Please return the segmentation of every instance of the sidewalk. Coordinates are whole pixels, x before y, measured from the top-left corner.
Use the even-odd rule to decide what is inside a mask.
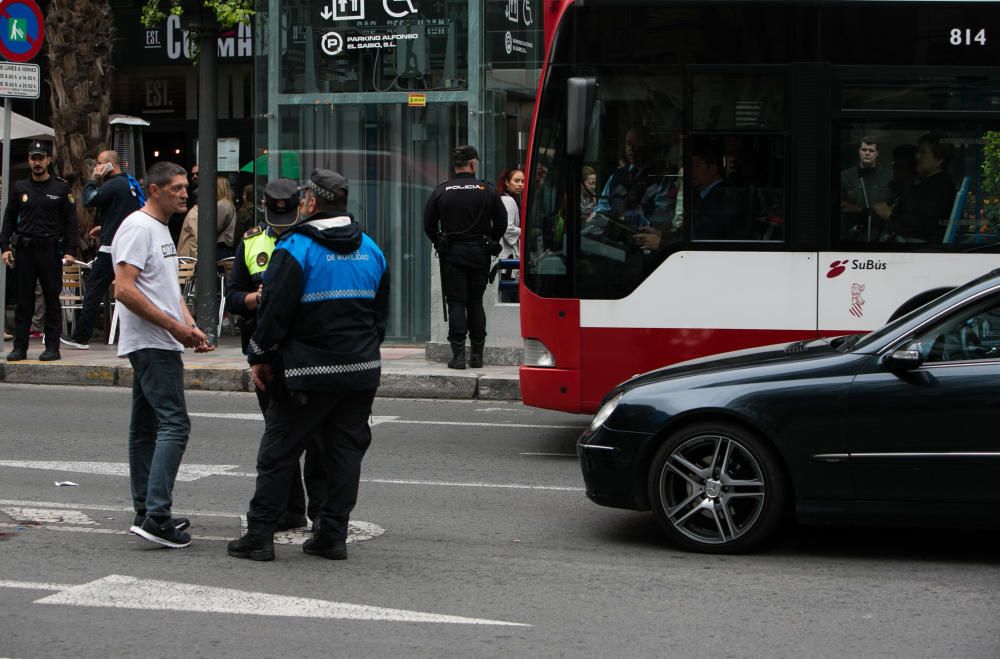
[[[423,347],[402,347],[382,346],[382,384],[377,393],[381,397],[455,399],[520,400],[517,366],[487,366],[481,369],[451,370],[444,363],[430,362],[425,359]],[[116,357],[116,348],[95,340],[86,351],[61,347],[62,360],[54,362],[41,362],[36,359],[43,349],[41,339],[31,339],[28,352],[29,360],[10,363],[0,362],[0,380],[9,383],[118,386],[130,387],[132,371],[128,360]],[[245,357],[241,352],[239,337],[224,333],[215,351],[198,355],[188,349],[183,355],[186,388],[193,390],[235,391],[252,391],[253,387]],[[11,350],[11,341],[4,341],[3,356]]]

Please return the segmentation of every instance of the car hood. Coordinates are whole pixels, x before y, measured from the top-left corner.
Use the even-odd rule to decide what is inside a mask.
[[[718,354],[683,362],[638,375],[620,385],[619,389],[629,389],[654,382],[664,381],[682,377],[707,374],[720,371],[763,366],[791,365],[835,354],[842,337],[834,337],[783,343]]]

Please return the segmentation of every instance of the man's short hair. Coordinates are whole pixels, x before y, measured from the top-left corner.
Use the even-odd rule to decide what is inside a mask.
[[[154,185],[162,188],[168,184],[171,179],[179,175],[186,177],[187,173],[185,169],[179,165],[175,163],[167,161],[161,161],[154,164],[147,170],[146,179],[147,189]]]
[[[868,144],[873,146],[878,147],[878,138],[871,136],[862,136],[860,143],[863,144]]]
[[[947,169],[954,156],[954,146],[950,143],[942,141],[942,136],[932,133],[927,133],[918,138],[918,145],[926,145],[931,151],[936,159],[942,161],[942,168]]]
[[[691,158],[697,157],[707,165],[713,165],[718,168],[720,175],[724,173],[722,151],[719,145],[715,143],[715,140],[707,139],[693,141],[691,153]]]
[[[479,159],[478,151],[474,146],[468,145],[455,147],[452,154],[452,163],[454,168],[462,168],[468,166],[470,161]]]
[[[112,150],[106,150],[101,153],[106,154],[107,160],[111,163],[116,167],[120,167],[120,159],[119,155],[116,151]]]

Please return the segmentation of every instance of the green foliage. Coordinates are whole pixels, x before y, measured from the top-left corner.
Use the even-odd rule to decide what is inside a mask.
[[[1000,131],[988,131],[983,135],[984,147],[984,159],[982,173],[983,177],[982,182],[983,191],[989,194],[996,195],[1000,194]]]
[[[220,27],[227,28],[240,24],[249,24],[253,13],[253,0],[202,0],[204,7],[212,10],[215,14]],[[167,12],[178,16],[182,15],[184,10],[179,0],[148,0],[142,9],[141,24],[146,27],[157,27],[167,16]]]

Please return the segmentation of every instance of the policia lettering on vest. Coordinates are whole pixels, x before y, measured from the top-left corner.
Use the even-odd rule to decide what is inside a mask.
[[[468,363],[471,368],[482,367],[486,336],[486,321],[483,298],[488,281],[491,258],[500,252],[499,240],[507,229],[507,213],[499,194],[488,183],[475,179],[478,163],[478,152],[473,146],[459,146],[453,152],[454,177],[436,187],[425,205],[424,224],[425,233],[435,246],[440,261],[442,289],[447,305],[449,329],[448,338],[453,356],[447,365],[451,368],[464,369],[466,365],[465,342],[467,334],[471,343]]]

